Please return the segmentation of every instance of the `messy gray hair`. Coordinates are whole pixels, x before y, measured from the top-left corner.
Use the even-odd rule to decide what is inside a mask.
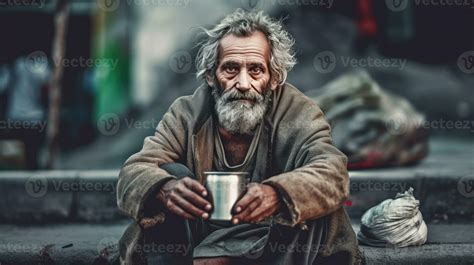
[[[222,38],[228,35],[233,34],[237,36],[248,36],[256,31],[260,31],[265,34],[268,40],[271,51],[270,60],[270,70],[271,80],[281,86],[286,80],[288,73],[296,63],[293,48],[294,40],[288,32],[283,29],[282,22],[274,20],[261,12],[247,12],[241,9],[237,10],[223,18],[212,30],[202,29],[207,37],[201,44],[196,58],[197,78],[205,80],[208,73],[214,78],[217,66],[219,43]]]

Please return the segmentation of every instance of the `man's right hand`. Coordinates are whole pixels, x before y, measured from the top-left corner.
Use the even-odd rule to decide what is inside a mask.
[[[170,180],[165,183],[157,194],[157,198],[168,210],[177,215],[186,219],[191,219],[193,220],[199,216],[206,220],[209,216],[209,212],[212,208],[211,204],[203,197],[207,197],[207,192],[204,186],[197,181],[189,177],[185,177],[178,180]]]

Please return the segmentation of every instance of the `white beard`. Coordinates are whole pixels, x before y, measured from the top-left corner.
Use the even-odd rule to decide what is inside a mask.
[[[240,92],[238,89],[234,88],[222,94],[221,95],[218,88],[212,87],[212,94],[216,102],[215,109],[219,124],[227,131],[231,133],[246,134],[251,134],[257,126],[262,121],[268,107],[271,97],[272,92],[268,87],[262,95],[250,90],[244,93]],[[252,102],[240,101],[229,101],[235,98],[243,98],[252,100]]]

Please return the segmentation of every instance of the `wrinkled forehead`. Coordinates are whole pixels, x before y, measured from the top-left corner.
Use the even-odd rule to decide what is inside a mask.
[[[264,63],[268,65],[270,57],[270,46],[266,37],[265,34],[259,31],[254,31],[251,35],[247,36],[239,36],[232,34],[227,35],[220,40],[219,47],[219,61],[222,62],[231,60],[242,63],[245,62],[253,62],[258,61]]]

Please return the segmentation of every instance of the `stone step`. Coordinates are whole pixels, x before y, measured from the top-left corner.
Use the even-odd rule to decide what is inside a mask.
[[[0,225],[0,264],[4,265],[43,264],[117,264],[118,258],[118,250],[117,243],[126,227],[128,222],[122,221],[113,223],[95,224],[60,224],[20,226],[16,225]],[[437,224],[428,224],[428,240],[425,245],[416,247],[398,248],[380,248],[361,246],[367,264],[408,264],[427,265],[438,264],[442,265],[459,264],[473,265],[474,261],[474,237],[471,224],[453,224],[449,225]],[[356,220],[353,224],[354,230],[358,232],[359,226]]]
[[[420,202],[420,209],[425,219],[430,222],[440,221],[447,222],[469,220],[474,220],[474,143],[469,139],[445,138],[433,138],[430,142],[430,155],[418,165],[412,167],[354,171],[350,172],[351,183],[350,188],[351,194],[346,204],[347,210],[351,218],[359,219],[366,210],[386,199],[394,197],[397,192],[402,192],[413,186],[415,196]],[[116,190],[117,178],[119,170],[87,170],[83,171],[65,170],[53,171],[0,171],[0,223],[50,223],[73,222],[100,222],[117,220],[124,217],[118,210],[116,206]]]
[[[50,223],[73,222],[96,222],[113,221],[124,217],[116,207],[116,186],[118,171],[41,171],[37,172],[0,172],[0,223]],[[473,196],[463,191],[463,181],[469,181],[461,174],[445,173],[439,171],[428,174],[421,171],[391,170],[364,171],[350,172],[351,180],[351,195],[346,204],[346,208],[351,218],[359,219],[366,210],[386,199],[395,197],[396,193],[412,187],[415,189],[415,196],[420,202],[420,209],[426,221],[458,221],[474,219],[474,209]]]

